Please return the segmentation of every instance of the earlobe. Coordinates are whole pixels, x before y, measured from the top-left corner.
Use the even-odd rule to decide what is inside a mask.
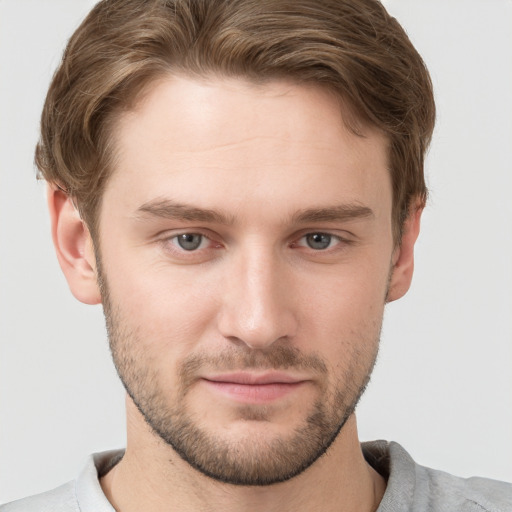
[[[57,187],[49,185],[47,190],[48,198],[48,206],[51,220],[52,236],[60,266],[65,276],[71,291],[78,300],[86,304],[97,304],[102,301],[97,279],[95,256],[91,237],[89,231],[80,216],[70,197],[64,191]]]
[[[400,246],[395,249],[392,260],[392,271],[390,279],[387,297],[387,302],[391,302],[400,298],[405,295],[409,288],[412,281],[414,266],[414,246],[420,231],[420,223],[423,206],[414,206],[404,224],[402,238]]]

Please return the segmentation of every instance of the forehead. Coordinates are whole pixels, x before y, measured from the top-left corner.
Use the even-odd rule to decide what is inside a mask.
[[[212,78],[198,80],[182,76],[170,76],[153,83],[133,110],[122,115],[115,127],[116,166],[105,191],[105,196],[115,196],[127,208],[134,208],[161,196],[181,201],[188,200],[206,208],[233,207],[242,215],[251,205],[257,210],[267,205],[286,207],[293,216],[293,210],[319,206],[318,202],[358,202],[366,196],[365,200],[372,201],[384,193],[391,204],[390,180],[387,165],[387,139],[376,130],[365,128],[362,135],[355,135],[344,123],[342,104],[333,94],[322,88],[279,81],[256,84],[238,79]]]

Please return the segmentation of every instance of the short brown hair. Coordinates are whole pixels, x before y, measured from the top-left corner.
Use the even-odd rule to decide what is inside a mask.
[[[427,193],[424,177],[424,157],[434,128],[435,110],[431,80],[422,60],[398,22],[389,15],[378,0],[103,0],[96,5],[71,38],[49,89],[41,119],[41,137],[36,149],[36,163],[44,179],[65,189],[74,200],[94,236],[102,194],[113,165],[112,128],[119,113],[132,107],[142,89],[161,76],[181,72],[194,75],[214,74],[244,78],[259,82],[276,78],[287,78],[299,83],[314,83],[333,89],[359,120],[376,127],[389,138],[389,161],[393,191],[393,225],[395,240],[399,242],[403,225],[413,201],[424,205]]]

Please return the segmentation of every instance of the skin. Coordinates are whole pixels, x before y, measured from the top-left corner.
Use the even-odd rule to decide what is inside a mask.
[[[376,510],[386,482],[365,462],[360,449],[353,407],[371,372],[376,354],[385,303],[400,298],[410,286],[413,268],[413,247],[419,231],[420,209],[413,209],[406,223],[400,248],[393,242],[391,218],[392,197],[385,136],[367,126],[362,137],[354,134],[343,124],[339,102],[323,89],[279,81],[256,85],[239,80],[215,78],[200,81],[177,75],[155,83],[134,110],[121,116],[116,129],[117,164],[104,193],[96,251],[89,234],[68,197],[57,188],[50,188],[49,204],[58,258],[75,297],[88,304],[104,301],[115,362],[140,408],[127,396],[127,448],[125,457],[100,483],[116,511],[161,510],[291,511],[312,510],[320,504],[323,510]],[[158,404],[156,415],[178,407],[219,446],[237,446],[241,464],[272,461],[276,439],[288,445],[319,403],[324,404],[330,430],[334,436],[346,412],[349,418],[326,452],[301,473],[283,482],[265,486],[241,486],[222,482],[197,471],[148,426],[141,411],[143,402]],[[285,350],[320,365],[280,366],[276,354]],[[268,396],[268,388],[252,381],[262,378],[282,380],[283,375],[293,383]],[[180,247],[177,236],[188,233],[204,235],[198,248],[189,252]],[[330,236],[328,248],[310,247],[312,233]],[[191,358],[196,364],[186,385],[181,370]],[[253,383],[225,386],[235,372]],[[98,254],[109,294],[98,286]]]

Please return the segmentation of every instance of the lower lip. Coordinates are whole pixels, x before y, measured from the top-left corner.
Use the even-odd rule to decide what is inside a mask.
[[[253,384],[244,384],[228,382],[222,382],[203,380],[210,388],[236,401],[247,403],[266,403],[280,399],[295,391],[302,386],[305,382],[283,383]]]

